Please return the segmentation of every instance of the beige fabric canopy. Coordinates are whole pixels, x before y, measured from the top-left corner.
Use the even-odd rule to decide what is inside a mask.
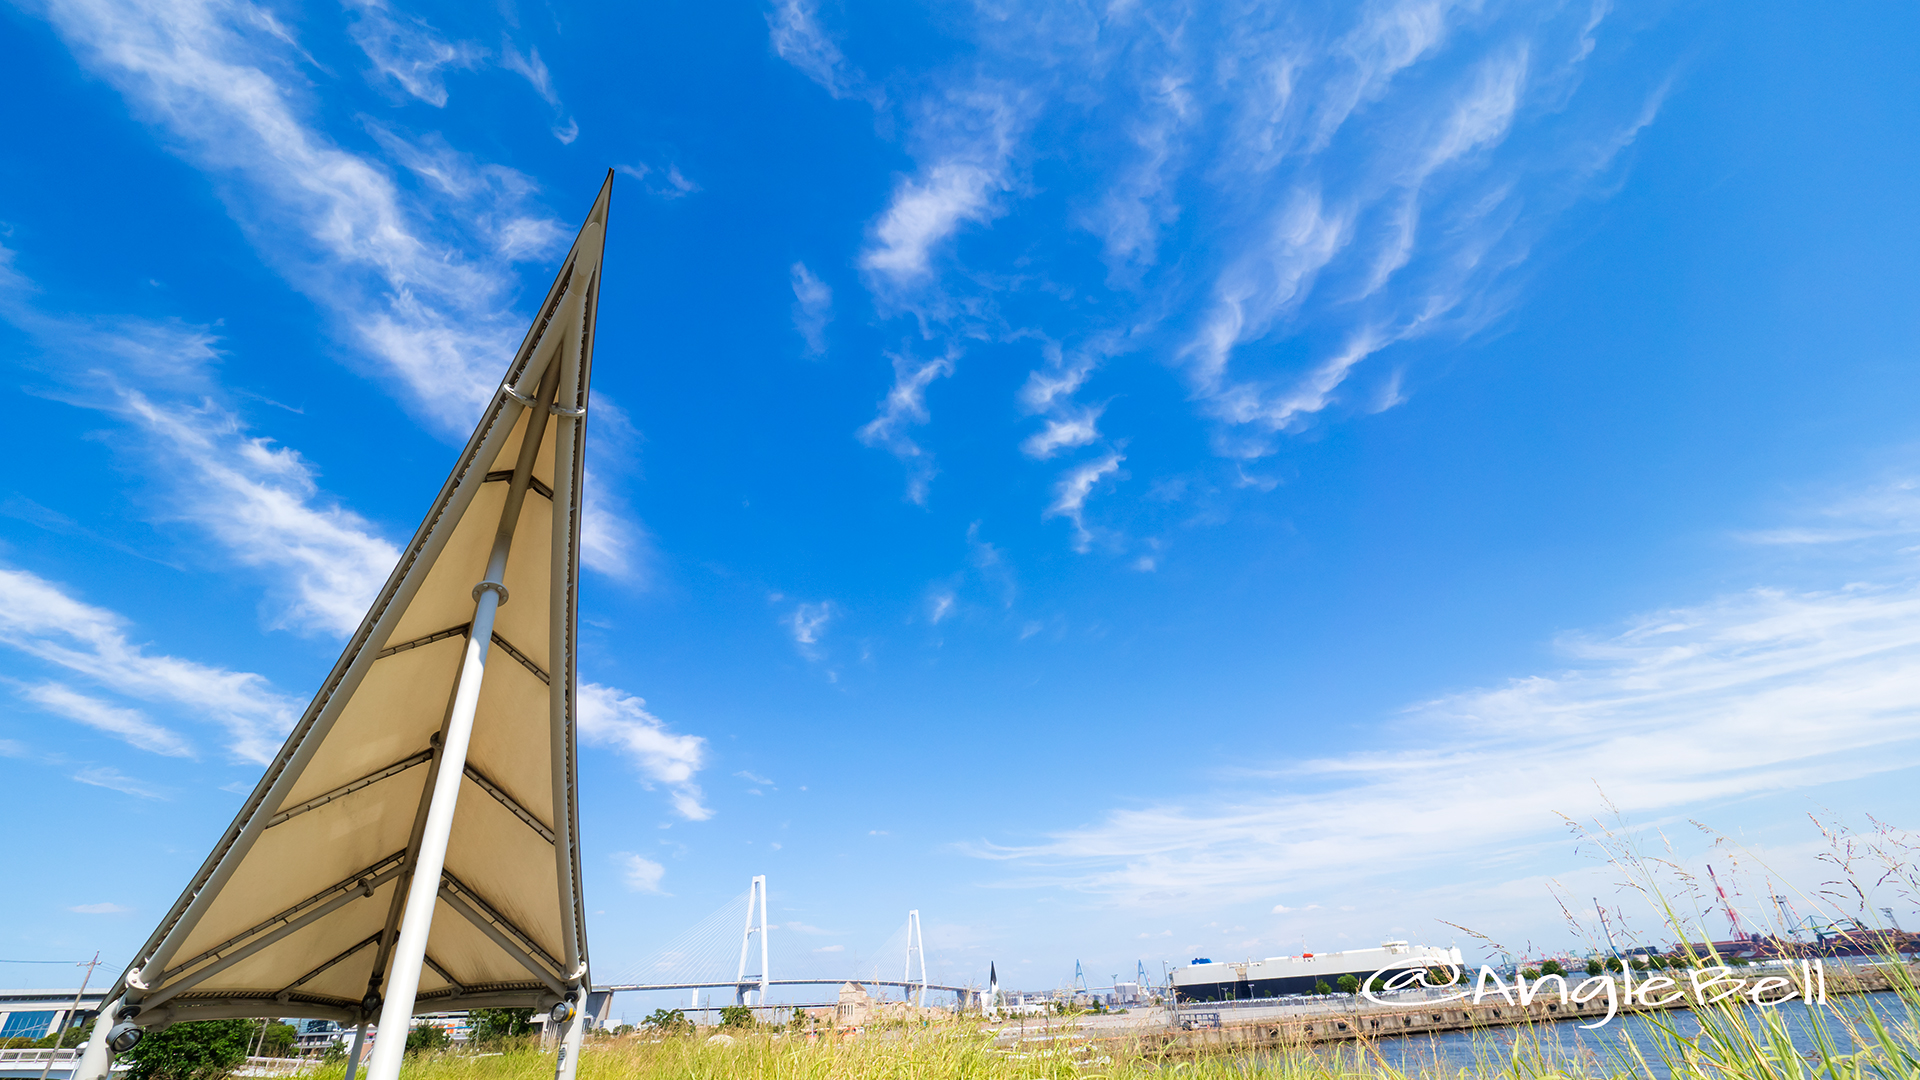
[[[587,950],[578,864],[575,758],[577,575],[585,419],[603,245],[612,178],[609,174],[533,325],[429,512],[336,665],[241,811],[116,987],[116,1014],[143,1028],[202,1018],[298,1015],[357,1023],[376,1016],[405,969],[402,923],[431,914],[412,1011],[549,1006],[585,995]],[[438,877],[437,892],[408,907],[417,867]],[[444,866],[434,868],[435,828],[444,829]],[[463,675],[477,687],[477,701],[459,701]]]

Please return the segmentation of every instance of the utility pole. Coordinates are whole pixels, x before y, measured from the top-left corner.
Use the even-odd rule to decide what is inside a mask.
[[[94,969],[99,963],[97,950],[94,956],[90,961],[75,964],[86,969],[81,986],[77,992],[72,1006],[56,1028],[52,1047],[44,1066],[39,1080],[47,1080],[52,1062],[59,1050],[64,1033],[76,1014]],[[100,1022],[100,1018],[105,1016],[104,1002],[101,1016],[95,1018],[96,1025]]]

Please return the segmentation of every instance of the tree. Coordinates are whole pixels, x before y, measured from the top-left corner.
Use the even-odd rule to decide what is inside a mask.
[[[679,1009],[658,1008],[642,1021],[642,1025],[660,1034],[675,1034],[690,1033],[694,1026]]]
[[[1359,979],[1350,973],[1341,975],[1337,980],[1337,987],[1341,993],[1352,994],[1357,992],[1359,985]]]
[[[296,1029],[290,1024],[276,1022],[268,1024],[258,1042],[258,1056],[273,1057],[290,1057],[296,1040]]]
[[[1585,971],[1588,976],[1597,976],[1601,974],[1604,969],[1602,962],[1597,959],[1589,959],[1585,966]]]
[[[73,1048],[84,1045],[91,1036],[94,1021],[90,1019],[77,1027],[70,1027],[58,1035],[59,1048]],[[10,1048],[15,1045],[23,1047],[46,1048],[54,1048],[56,1036],[48,1035],[37,1040],[19,1039],[6,1040],[0,1044]]]
[[[1540,971],[1543,976],[1550,976],[1555,975],[1566,976],[1566,969],[1558,960],[1548,960],[1541,967]]]
[[[748,1006],[735,1004],[731,1006],[725,1006],[720,1011],[720,1027],[725,1028],[752,1028],[755,1022],[752,1010]]]
[[[1531,980],[1538,980],[1541,976],[1541,970],[1536,968],[1529,967],[1523,969],[1520,973],[1521,977]]]
[[[493,1046],[511,1040],[527,1037],[532,1032],[532,1009],[476,1009],[469,1012],[469,1041],[476,1046]]]
[[[423,1022],[415,1024],[408,1032],[405,1042],[405,1048],[408,1053],[434,1052],[444,1050],[450,1045],[451,1041],[445,1030],[437,1025]]]
[[[127,1074],[128,1080],[218,1080],[228,1076],[245,1061],[257,1030],[257,1023],[247,1018],[180,1023],[157,1031],[148,1032],[124,1057],[132,1064]]]
[[[1312,991],[1313,994],[1322,996],[1332,994],[1333,988],[1323,979],[1316,979]]]
[[[1623,967],[1622,963],[1618,957],[1610,957],[1605,961],[1604,966],[1607,971],[1618,973],[1622,971]]]
[[[794,1006],[789,1024],[796,1029],[805,1027],[807,1022],[807,1016],[804,1010],[798,1006]]]

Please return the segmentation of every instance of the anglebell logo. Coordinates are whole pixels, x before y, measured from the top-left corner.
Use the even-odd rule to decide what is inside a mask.
[[[1494,997],[1512,1006],[1529,1006],[1544,995],[1562,1005],[1606,1001],[1606,1016],[1581,1028],[1593,1029],[1611,1022],[1622,1009],[1709,1005],[1740,997],[1762,1007],[1803,999],[1825,1005],[1827,998],[1823,960],[1798,960],[1799,979],[1790,975],[1734,976],[1732,967],[1712,966],[1688,970],[1683,977],[1654,974],[1636,981],[1630,964],[1616,978],[1602,973],[1572,984],[1562,975],[1544,975],[1532,980],[1518,974],[1511,985],[1490,967],[1483,965],[1471,991],[1464,989],[1444,997],[1413,1000],[1384,1000],[1377,994],[1416,989],[1444,989],[1461,986],[1464,969],[1447,966],[1448,982],[1429,982],[1432,969],[1388,966],[1374,973],[1364,984],[1360,994],[1373,1004],[1384,1007],[1420,1008],[1443,1002],[1467,1001],[1477,1006]],[[1791,963],[1783,970],[1794,971]]]

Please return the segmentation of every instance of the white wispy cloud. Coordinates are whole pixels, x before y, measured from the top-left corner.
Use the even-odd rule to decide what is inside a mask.
[[[486,57],[486,51],[470,43],[451,43],[422,18],[396,12],[382,0],[347,0],[346,5],[353,16],[349,24],[349,35],[373,64],[373,77],[389,80],[413,97],[439,108],[448,101],[442,73],[447,67],[472,68]]]
[[[936,379],[953,374],[956,352],[923,363],[904,353],[889,354],[892,363],[894,380],[875,419],[859,429],[857,436],[864,445],[886,449],[900,459],[908,470],[907,498],[917,504],[925,505],[934,469],[931,455],[906,433],[908,428],[929,422],[925,399],[927,388]]]
[[[930,597],[928,601],[928,621],[934,625],[938,625],[953,612],[956,601],[955,594],[950,590],[943,590]]]
[[[1063,450],[1088,445],[1100,439],[1097,422],[1103,409],[1097,406],[1075,410],[1064,415],[1049,418],[1044,428],[1021,443],[1022,452],[1029,456],[1044,460]]]
[[[589,471],[583,478],[580,553],[584,566],[617,579],[635,580],[652,549],[643,527],[626,512],[622,500],[605,493]]]
[[[621,869],[624,882],[630,891],[665,895],[660,885],[666,871],[662,864],[634,853],[615,853],[614,858]]]
[[[1103,479],[1117,472],[1125,456],[1115,450],[1096,460],[1069,469],[1055,485],[1055,499],[1045,512],[1045,517],[1065,517],[1073,528],[1073,546],[1076,551],[1084,552],[1089,550],[1093,537],[1084,520],[1085,505],[1097,484]]]
[[[860,266],[901,284],[927,275],[931,248],[950,237],[963,222],[987,220],[991,215],[991,196],[1005,185],[997,171],[987,166],[965,161],[941,161],[930,167],[922,177],[902,181],[885,213],[874,227],[874,243],[861,255]]]
[[[667,201],[677,200],[701,190],[699,185],[683,175],[677,163],[669,162],[664,165],[657,165],[645,163],[623,164],[615,166],[618,171],[637,179],[649,194]]]
[[[267,762],[297,715],[297,703],[276,691],[264,677],[152,653],[126,639],[126,620],[116,613],[78,601],[55,584],[24,570],[0,568],[0,642],[35,658],[86,677],[115,694],[137,700],[174,705],[225,728],[228,748],[238,759]]]
[[[281,606],[276,625],[341,634],[352,632],[374,593],[398,561],[399,552],[364,520],[319,489],[314,468],[298,452],[247,432],[236,415],[214,402],[221,392],[213,373],[221,354],[209,327],[125,317],[86,317],[48,313],[37,307],[37,291],[14,267],[15,253],[0,247],[0,316],[31,334],[44,352],[60,360],[48,368],[76,387],[69,402],[119,417],[138,435],[128,456],[167,462],[159,488],[177,496],[156,501],[161,519],[186,521],[207,533],[243,564],[268,571]]]
[[[504,39],[500,54],[500,63],[502,67],[523,77],[540,97],[554,110],[556,118],[564,112],[564,107],[548,67],[540,56],[537,47],[529,46],[526,55],[522,56],[510,39]],[[579,125],[571,115],[562,122],[557,120],[549,131],[564,146],[573,143],[579,134]]]
[[[59,683],[46,682],[21,687],[20,696],[48,711],[115,736],[139,749],[173,757],[193,757],[193,751],[186,739],[176,732],[156,722],[137,710],[117,706],[103,700],[78,693]]]
[[[249,432],[236,414],[218,402],[226,397],[214,376],[220,343],[208,327],[123,317],[83,317],[40,311],[37,292],[15,266],[15,253],[0,246],[0,316],[30,332],[48,355],[60,359],[48,368],[79,388],[69,402],[120,417],[140,436],[126,451],[144,460],[160,457],[174,467],[161,472],[160,486],[178,497],[152,500],[157,519],[185,521],[203,530],[241,563],[267,572],[270,592],[280,603],[274,626],[346,635],[356,627],[372,597],[398,562],[399,550],[362,517],[319,487],[317,470],[300,452]],[[602,394],[595,400],[594,457],[612,470],[610,480],[590,469],[583,481],[581,555],[584,566],[623,582],[643,583],[654,551],[646,528],[631,515],[612,483],[623,477],[639,435],[618,403]],[[450,187],[464,183],[458,166],[433,173]]]
[[[833,616],[833,605],[828,600],[817,603],[799,603],[784,621],[789,632],[798,647],[809,657],[817,654],[813,647],[818,644],[827,624]]]
[[[1548,8],[1408,0],[1282,8],[1243,4],[1192,10],[1173,23],[1138,5],[1108,5],[1068,26],[1045,5],[1014,0],[957,27],[970,49],[966,63],[927,72],[901,110],[914,163],[868,228],[859,266],[882,315],[908,318],[923,338],[1083,342],[1051,351],[1020,396],[1039,428],[1020,435],[1021,452],[1038,461],[1084,446],[1106,452],[1131,437],[1079,396],[1092,371],[1123,352],[1179,367],[1191,407],[1208,422],[1227,483],[1250,461],[1275,454],[1288,434],[1349,414],[1380,412],[1404,402],[1417,341],[1480,332],[1513,305],[1535,244],[1578,200],[1609,194],[1605,173],[1654,118],[1665,91],[1581,94],[1590,67],[1603,63],[1630,88],[1646,73],[1626,74],[1594,44],[1610,33],[1607,5]],[[1104,290],[1076,270],[1079,248],[1059,243],[1061,218],[1098,236],[1107,272]],[[1073,145],[1073,169],[1051,167],[1061,145]],[[831,70],[829,61],[793,61],[804,69]],[[980,242],[956,242],[971,225]]]
[[[291,593],[279,624],[345,635],[357,627],[376,592],[399,561],[399,548],[378,535],[361,516],[319,491],[313,468],[298,452],[246,434],[235,416],[208,404],[195,408],[161,407],[138,391],[122,390],[119,409],[151,437],[153,445],[187,470],[184,484],[202,497],[169,501],[174,514],[206,531],[242,564],[272,571],[275,592]]]
[[[73,775],[72,779],[84,784],[116,791],[139,798],[158,800],[164,800],[168,797],[162,790],[144,782],[123,774],[116,769],[102,766],[85,768]]]
[[[791,285],[795,298],[793,306],[793,322],[796,330],[805,342],[809,355],[820,356],[826,352],[825,329],[832,317],[832,289],[822,282],[801,262],[795,261],[790,269]]]
[[[216,178],[231,210],[264,257],[331,314],[348,338],[401,386],[409,405],[451,434],[462,432],[494,387],[523,325],[507,311],[516,282],[505,257],[472,258],[476,245],[463,227],[467,212],[437,217],[413,205],[377,161],[344,149],[307,120],[306,91],[273,75],[300,59],[298,47],[269,11],[243,0],[56,0],[45,9],[51,23],[87,68],[123,93],[136,114],[165,132],[165,141]],[[430,96],[437,93],[421,69],[396,60],[394,78],[404,75]]]
[[[539,54],[538,49],[530,46],[526,55],[522,56],[510,41],[504,44],[501,53],[501,63],[504,68],[522,76],[545,102],[556,107],[560,106],[560,99],[552,84],[551,73]]]
[[[836,99],[852,98],[867,101],[876,111],[886,108],[886,96],[879,87],[871,85],[862,73],[848,62],[837,44],[819,24],[817,6],[809,0],[776,0],[767,17],[770,43],[776,54],[828,91]]]
[[[590,457],[596,464],[585,471],[582,481],[581,560],[586,567],[625,584],[644,587],[651,581],[656,552],[650,532],[632,512],[622,491],[636,472],[641,435],[625,409],[606,393],[599,393],[594,400],[594,418],[590,427]]]
[[[1752,590],[1689,607],[1654,612],[1616,633],[1570,636],[1559,643],[1568,667],[1415,705],[1381,742],[1397,749],[1358,752],[1275,768],[1235,791],[1112,811],[1104,820],[1026,846],[974,848],[976,854],[1025,866],[1037,879],[1098,893],[1173,903],[1202,896],[1243,900],[1273,895],[1286,880],[1312,879],[1328,888],[1344,888],[1370,876],[1480,860],[1564,834],[1561,813],[1585,818],[1607,812],[1595,783],[1613,807],[1629,815],[1666,815],[1920,766],[1920,584],[1904,581],[1817,591]]]
[[[587,744],[617,750],[627,755],[650,786],[656,783],[667,787],[673,810],[688,820],[700,821],[712,817],[713,811],[702,803],[702,793],[693,776],[706,764],[706,741],[702,737],[671,732],[665,722],[646,709],[644,700],[617,689],[592,682],[581,682],[578,717],[581,739]]]
[[[933,253],[967,223],[984,224],[1002,215],[1007,209],[997,197],[1014,186],[1010,171],[1016,136],[1028,121],[1028,105],[1020,92],[1005,85],[984,81],[951,88],[923,103],[914,138],[920,169],[897,183],[886,208],[874,224],[858,261],[874,288],[890,302],[925,316],[929,306],[913,296],[932,285]]]

